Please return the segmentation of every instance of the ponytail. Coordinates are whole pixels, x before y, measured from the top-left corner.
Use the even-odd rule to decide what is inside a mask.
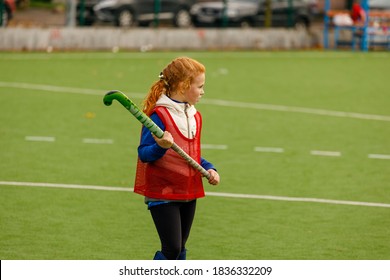
[[[203,64],[202,64],[197,61],[187,57],[179,57],[174,60],[168,65],[164,69],[159,76],[159,80],[153,83],[150,89],[148,94],[143,102],[143,110],[147,115],[151,115],[158,100],[162,94],[166,94],[168,97],[172,94],[170,93],[179,91],[182,92],[186,90],[190,87],[193,80],[196,76],[205,72],[205,68]]]
[[[166,93],[166,91],[164,83],[160,80],[154,83],[151,87],[148,94],[147,95],[143,102],[143,112],[149,116],[151,115],[154,109],[156,103],[163,93]]]

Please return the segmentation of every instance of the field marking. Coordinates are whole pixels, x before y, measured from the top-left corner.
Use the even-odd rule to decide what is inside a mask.
[[[103,90],[91,89],[81,88],[67,87],[55,86],[51,85],[37,84],[24,83],[6,82],[0,81],[0,87],[7,87],[25,89],[38,90],[56,92],[70,93],[90,95],[97,95],[102,96],[110,90],[101,89]],[[136,98],[144,98],[146,94],[136,93],[131,93],[131,97]]]
[[[83,138],[82,141],[83,143],[90,144],[113,144],[114,142],[114,140],[112,139],[105,139],[89,138]]]
[[[114,139],[87,138],[83,138],[81,143],[90,144],[114,144]],[[56,138],[52,136],[25,136],[25,141],[46,142],[55,142]],[[336,151],[327,151],[313,150],[309,153],[314,156],[340,157],[342,152]],[[259,147],[254,147],[254,152],[273,153],[283,153],[286,151],[282,148],[278,147]],[[205,149],[212,150],[227,150],[229,145],[219,144],[201,144],[201,148],[207,150]],[[379,159],[390,160],[390,155],[382,154],[368,154],[368,158],[373,159]]]
[[[317,115],[339,117],[369,120],[386,121],[390,121],[390,116],[383,115],[367,114],[320,109],[290,106],[267,104],[232,101],[204,98],[206,99],[202,99],[202,103],[212,105],[237,108],[241,108],[261,110],[277,111],[288,112],[303,113]],[[22,83],[0,81],[0,87],[7,87],[27,89],[49,91],[93,95],[99,95],[103,96],[108,90],[87,89],[83,88],[64,87],[49,85]],[[127,93],[133,98],[144,98],[146,94],[136,93]]]
[[[324,156],[335,157],[339,157],[341,156],[341,152],[337,151],[325,151],[313,150],[309,152],[311,153],[309,154],[316,156]]]
[[[83,138],[81,143],[90,144],[114,144],[114,139],[87,138]],[[285,152],[284,148],[276,147],[262,147],[256,146],[254,148],[254,152],[273,153],[283,153]],[[52,136],[25,136],[25,141],[46,142],[55,142],[56,138]],[[327,151],[313,150],[309,153],[314,156],[341,157],[341,152],[337,151]],[[212,150],[227,150],[229,145],[219,144],[201,144],[201,148],[207,150],[205,149]],[[390,155],[382,154],[368,154],[368,158],[373,159],[379,159],[390,160]]]
[[[19,88],[24,89],[40,90],[45,91],[61,92],[72,93],[82,94],[95,95],[102,95],[103,91],[91,89],[76,88],[70,87],[64,87],[49,85],[36,84],[24,83],[4,82],[0,81],[0,86],[3,87]]]
[[[201,144],[201,149],[219,150],[227,150],[228,148],[228,146],[227,145],[211,144]]]
[[[53,142],[55,141],[55,137],[49,136],[26,136],[25,139],[26,141],[30,141],[45,142]]]
[[[382,203],[363,202],[359,201],[332,200],[330,199],[311,198],[289,197],[281,196],[259,195],[243,194],[221,193],[212,193],[206,192],[206,195],[223,197],[240,198],[254,199],[271,200],[285,201],[298,202],[304,202],[323,203],[327,204],[348,205],[362,206],[377,207],[381,207],[390,208],[390,204]]]
[[[49,183],[45,183],[39,182],[41,183],[29,182],[24,182],[4,181],[0,181],[0,185],[7,186],[16,186],[37,187],[57,188],[74,189],[81,189],[92,190],[113,191],[133,191],[133,188],[115,187],[104,186],[90,185],[68,184]]]
[[[284,151],[284,149],[283,148],[273,147],[255,147],[254,150],[255,152],[259,152],[276,153],[283,153]]]
[[[229,107],[240,108],[263,110],[278,111],[289,112],[304,113],[318,115],[338,117],[353,118],[358,119],[371,120],[386,121],[390,121],[390,116],[382,115],[365,114],[359,113],[319,109],[299,107],[269,104],[253,103],[242,102],[221,100],[215,99],[203,99],[202,103],[213,105]]]
[[[354,201],[336,200],[316,198],[312,198],[290,197],[282,196],[260,195],[248,194],[226,193],[206,192],[206,195],[210,196],[232,198],[255,199],[268,200],[279,201],[300,202],[323,203],[327,204],[346,205],[358,206],[375,207],[390,208],[390,204],[384,203],[364,202],[358,201]],[[7,186],[41,187],[55,188],[76,189],[94,190],[105,191],[114,191],[133,192],[133,188],[119,187],[102,186],[90,185],[66,184],[44,183],[28,182],[0,181],[0,185]]]
[[[390,160],[390,155],[382,154],[370,154],[369,153],[368,158],[375,159],[385,159]]]

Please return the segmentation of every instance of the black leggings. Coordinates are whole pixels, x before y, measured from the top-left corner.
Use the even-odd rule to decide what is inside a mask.
[[[189,236],[196,209],[196,200],[188,202],[172,202],[151,207],[150,211],[159,236],[161,243],[161,251],[166,258],[172,260],[177,259],[181,251],[185,249],[185,245]]]

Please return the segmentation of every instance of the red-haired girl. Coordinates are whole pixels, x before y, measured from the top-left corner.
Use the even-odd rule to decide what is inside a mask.
[[[174,141],[179,146],[209,172],[210,176],[208,182],[213,185],[218,185],[220,178],[213,164],[201,157],[201,147],[200,140],[202,124],[201,116],[194,106],[204,94],[205,74],[205,66],[195,60],[187,57],[180,57],[175,59],[163,69],[158,79],[152,86],[144,102],[144,111],[164,132],[164,136],[160,139],[151,134],[148,129],[142,127],[141,140],[138,149],[139,160],[137,164],[136,179],[134,191],[139,194],[143,195],[150,211],[161,242],[161,250],[156,252],[154,259],[159,260],[165,260],[186,259],[186,244],[194,218],[197,199],[205,196],[202,181],[202,175],[194,169],[182,158],[170,149]]]

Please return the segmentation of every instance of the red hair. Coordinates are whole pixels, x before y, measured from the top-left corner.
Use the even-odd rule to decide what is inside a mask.
[[[180,57],[175,59],[169,64],[163,70],[160,75],[160,79],[154,82],[151,87],[143,103],[143,111],[149,116],[153,111],[157,101],[161,96],[164,92],[168,97],[174,92],[182,92],[186,90],[190,87],[192,82],[194,78],[203,73],[205,73],[205,66],[199,62],[193,59],[186,57]]]

